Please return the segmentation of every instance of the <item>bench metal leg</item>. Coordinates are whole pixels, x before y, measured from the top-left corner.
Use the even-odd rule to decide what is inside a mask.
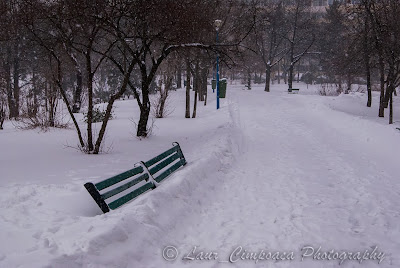
[[[178,146],[177,150],[177,154],[178,154],[181,160],[182,166],[186,165],[186,160],[184,156],[180,146],[178,142],[173,142],[172,145],[174,146]]]
[[[108,206],[105,202],[103,198],[101,196],[99,192],[96,188],[93,183],[89,182],[89,183],[84,184],[84,186],[95,201],[103,212],[104,213],[106,213],[110,211],[109,207]]]

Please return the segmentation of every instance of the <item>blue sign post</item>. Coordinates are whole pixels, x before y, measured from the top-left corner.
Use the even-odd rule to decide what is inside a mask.
[[[220,106],[219,101],[219,87],[220,89],[219,82],[219,53],[217,50],[216,67],[216,102],[217,108],[218,110]],[[216,44],[218,47],[218,38],[219,30],[222,24],[222,21],[220,20],[215,20],[216,36]]]

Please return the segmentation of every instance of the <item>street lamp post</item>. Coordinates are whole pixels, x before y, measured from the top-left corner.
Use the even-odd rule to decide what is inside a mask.
[[[217,50],[216,67],[216,101],[217,109],[219,109],[219,72],[219,53]],[[218,38],[219,30],[222,24],[222,21],[220,20],[215,20],[214,25],[215,25],[216,33],[216,44],[218,47]]]

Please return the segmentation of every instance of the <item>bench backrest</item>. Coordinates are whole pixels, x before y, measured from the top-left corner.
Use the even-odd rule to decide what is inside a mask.
[[[84,185],[92,197],[104,213],[117,208],[140,195],[148,190],[156,188],[159,183],[180,167],[185,165],[186,161],[178,143],[174,142],[172,148],[145,162],[136,163],[134,168],[122,173],[97,183],[88,182]]]

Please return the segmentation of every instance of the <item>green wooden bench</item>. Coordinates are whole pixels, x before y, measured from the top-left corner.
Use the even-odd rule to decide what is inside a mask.
[[[186,161],[178,143],[174,142],[172,148],[145,162],[139,162],[135,164],[133,169],[124,172],[102,181],[96,183],[88,182],[84,186],[100,208],[105,213],[117,208],[146,192],[157,187],[165,178],[182,166],[186,165]]]
[[[295,88],[288,88],[288,92],[291,93],[298,93],[299,91],[299,89]]]

